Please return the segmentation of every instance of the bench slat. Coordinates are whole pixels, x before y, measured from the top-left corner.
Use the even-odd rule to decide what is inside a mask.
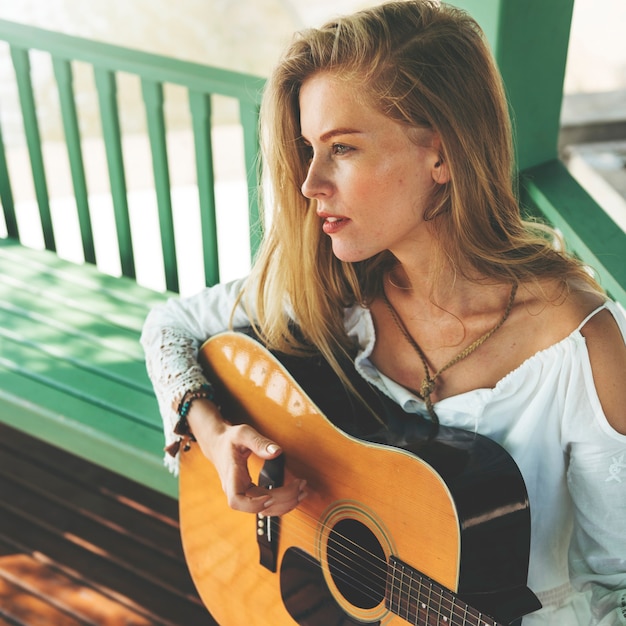
[[[128,206],[127,190],[121,136],[121,132],[117,99],[116,73],[96,67],[94,71],[100,106],[100,113],[109,173],[109,178],[114,210],[117,235],[122,274],[131,278],[136,278],[134,256]]]
[[[16,74],[17,85],[24,123],[24,127],[33,177],[33,181],[36,194],[45,246],[49,250],[56,251],[56,245],[51,216],[48,189],[45,171],[35,100],[31,78],[31,70],[28,50],[15,46],[11,46],[11,55]]]
[[[147,125],[151,148],[154,178],[158,210],[162,252],[163,256],[166,285],[167,289],[177,292],[179,289],[178,272],[171,196],[169,167],[167,155],[167,146],[163,107],[164,100],[162,84],[158,82],[142,79],[142,90],[146,111]]]
[[[81,367],[79,359],[57,358],[46,351],[48,346],[41,350],[35,343],[30,344],[15,340],[11,337],[3,336],[0,341],[1,348],[0,363],[18,373],[29,381],[36,381],[54,390],[62,391],[69,397],[78,398],[130,421],[159,426],[158,414],[152,392],[147,386],[141,389],[131,382],[129,385],[121,374],[123,370],[114,377],[105,372],[99,372],[93,366]],[[89,358],[92,348],[88,347],[80,358],[84,360]],[[153,409],[153,415],[146,415],[146,409]],[[35,400],[40,401],[38,397],[34,395]]]
[[[177,497],[177,482],[163,466],[163,436],[155,403],[146,399],[145,422],[133,420],[88,401],[84,398],[79,398],[20,373],[0,362],[0,420],[92,462],[103,466],[168,495]],[[146,423],[152,416],[153,424]]]
[[[206,93],[190,90],[189,97],[192,119],[196,156],[197,180],[199,199],[204,260],[205,284],[214,286],[219,280],[219,266],[214,178],[213,150],[211,140],[211,98]]]
[[[16,334],[23,338],[48,344],[52,350],[61,350],[63,354],[74,357],[74,352],[71,348],[67,350],[68,345],[75,345],[79,338],[93,349],[88,359],[97,364],[118,361],[123,358],[131,364],[140,363],[144,371],[143,352],[137,337],[137,332],[110,324],[91,314],[69,308],[60,311],[59,306],[49,299],[42,299],[27,293],[17,292],[10,293],[10,288],[0,282],[0,311],[3,326],[0,333]],[[100,355],[114,353],[108,359]]]
[[[52,60],[55,77],[57,82],[61,112],[76,203],[84,260],[91,263],[96,263],[96,257],[94,240],[83,160],[80,134],[73,88],[73,75],[70,61],[52,56]]]
[[[36,298],[47,298],[59,305],[59,316],[62,316],[65,309],[73,309],[87,313],[95,314],[109,323],[140,332],[147,313],[146,307],[139,304],[117,299],[116,294],[112,294],[98,290],[89,291],[83,287],[67,281],[61,283],[54,274],[44,274],[24,265],[8,267],[0,260],[0,283],[14,289],[20,289]],[[5,270],[11,270],[9,275]]]
[[[84,290],[104,293],[110,298],[121,303],[129,303],[138,305],[144,308],[146,312],[152,307],[163,302],[169,295],[175,295],[168,292],[160,293],[137,284],[134,280],[102,273],[97,267],[89,263],[80,265],[68,261],[46,251],[22,246],[16,241],[12,239],[0,239],[0,263],[7,261],[2,270],[11,269],[16,266],[30,267],[34,273],[52,277],[60,285],[64,283],[71,283]]]
[[[9,175],[8,166],[2,130],[2,126],[0,123],[0,201],[4,215],[5,224],[8,236],[19,240],[20,235],[16,216],[14,199]]]
[[[75,265],[48,251],[33,250],[5,241],[0,244],[0,420],[62,448],[169,495],[177,495],[176,481],[163,466],[163,432],[157,402],[146,372],[143,351],[139,342],[140,331],[150,307],[168,297],[138,286],[130,279],[104,276],[92,265]]]
[[[123,352],[96,345],[87,337],[74,334],[65,335],[56,327],[39,324],[36,319],[25,319],[19,314],[15,315],[0,309],[0,344],[2,348],[2,357],[17,364],[23,364],[34,369],[46,366],[55,368],[69,366],[83,370],[95,377],[105,379],[110,384],[116,384],[152,396],[152,390],[143,361],[139,359],[128,358]]]

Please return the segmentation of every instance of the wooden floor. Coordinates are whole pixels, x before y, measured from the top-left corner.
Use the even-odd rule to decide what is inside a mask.
[[[176,501],[131,482],[0,424],[0,626],[159,625],[216,626],[198,598],[185,564],[179,537]]]

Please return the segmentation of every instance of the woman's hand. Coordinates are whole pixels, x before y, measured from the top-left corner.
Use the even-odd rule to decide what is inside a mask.
[[[292,477],[286,477],[284,485],[271,490],[254,485],[248,470],[247,463],[249,456],[254,454],[263,459],[273,459],[283,453],[278,444],[264,437],[248,424],[233,425],[224,420],[215,404],[208,400],[199,399],[193,402],[187,418],[191,430],[204,455],[215,467],[219,475],[229,506],[235,510],[270,516],[282,515],[294,509],[306,496],[306,481]]]

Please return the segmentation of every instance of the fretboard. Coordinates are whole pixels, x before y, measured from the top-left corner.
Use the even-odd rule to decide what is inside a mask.
[[[460,599],[451,591],[439,585],[434,581],[403,562],[395,556],[391,556],[389,560],[386,595],[386,605],[388,609],[414,626],[504,626],[491,617],[478,611]]]

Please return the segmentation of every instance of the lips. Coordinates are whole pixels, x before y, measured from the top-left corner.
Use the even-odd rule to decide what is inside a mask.
[[[340,217],[327,215],[320,215],[323,219],[322,229],[325,234],[330,235],[335,233],[342,229],[350,220],[347,218]]]

